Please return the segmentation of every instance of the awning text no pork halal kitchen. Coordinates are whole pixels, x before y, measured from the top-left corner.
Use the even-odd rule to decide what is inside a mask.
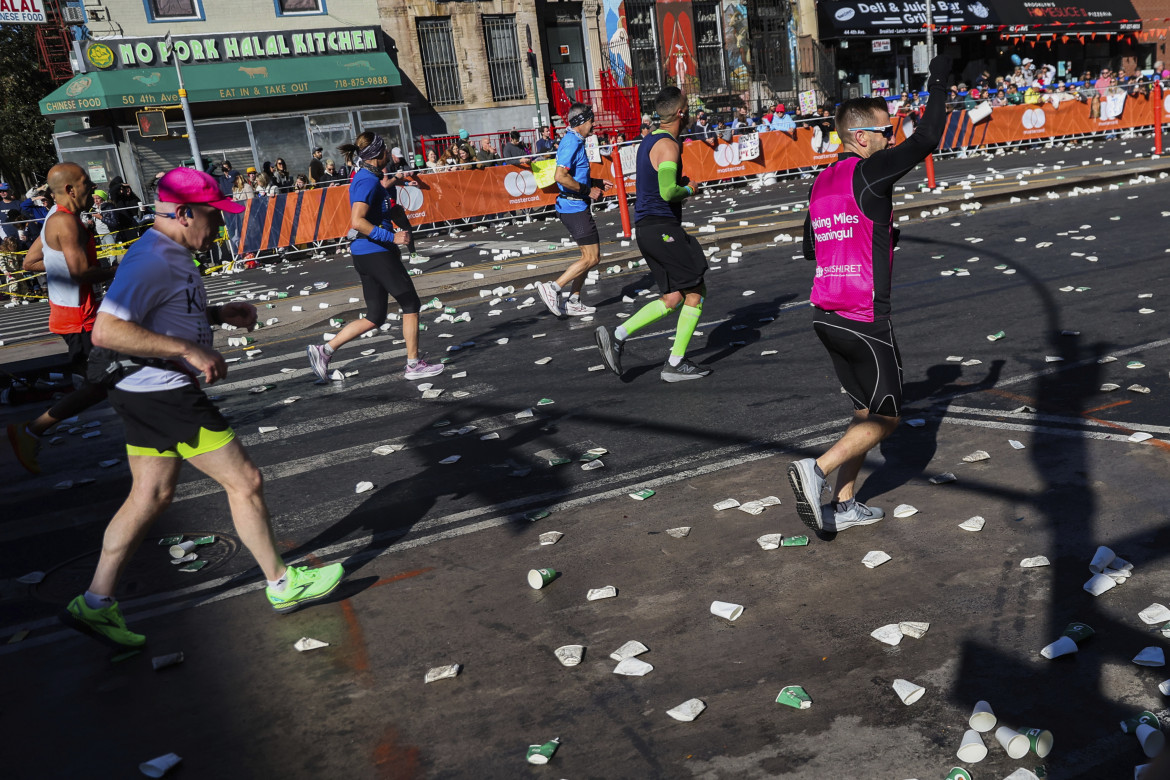
[[[374,29],[360,30],[323,31],[241,36],[220,36],[204,38],[173,39],[172,46],[161,40],[116,44],[118,64],[129,67],[169,62],[172,51],[182,62],[214,62],[255,59],[266,57],[283,57],[379,50]]]

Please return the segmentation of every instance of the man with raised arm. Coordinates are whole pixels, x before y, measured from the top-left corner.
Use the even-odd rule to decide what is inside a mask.
[[[843,146],[837,161],[820,173],[812,186],[808,215],[804,228],[804,255],[817,263],[812,290],[813,329],[829,353],[840,382],[856,409],[846,434],[819,458],[805,458],[789,465],[788,474],[800,519],[812,530],[835,532],[880,521],[885,512],[862,503],[855,498],[855,483],[866,454],[897,428],[902,400],[902,364],[891,320],[891,286],[894,248],[899,234],[892,222],[894,185],[936,149],[944,128],[950,58],[941,54],[930,62],[927,108],[912,137],[891,148],[893,128],[884,98],[862,98],[846,101],[837,108],[835,124]],[[822,493],[828,489],[827,475],[838,471],[832,507],[822,507]]]

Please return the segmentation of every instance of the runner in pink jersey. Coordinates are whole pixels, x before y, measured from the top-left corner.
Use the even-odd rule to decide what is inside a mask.
[[[902,364],[891,321],[890,296],[894,249],[898,235],[892,219],[894,185],[935,150],[941,137],[945,119],[946,81],[951,69],[951,58],[941,54],[931,61],[928,84],[929,102],[913,136],[894,147],[889,146],[894,132],[884,98],[863,98],[846,101],[837,109],[836,124],[843,145],[839,160],[820,173],[812,187],[804,238],[804,255],[817,262],[811,295],[814,330],[829,353],[841,385],[854,403],[854,416],[846,433],[820,458],[806,458],[792,463],[787,470],[800,518],[810,529],[834,533],[855,526],[876,523],[885,516],[881,509],[866,506],[855,498],[855,483],[866,454],[896,429],[902,400]],[[822,507],[822,494],[828,489],[827,474],[838,471],[832,507]]]

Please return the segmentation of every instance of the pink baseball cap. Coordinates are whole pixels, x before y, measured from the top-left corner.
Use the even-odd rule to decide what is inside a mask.
[[[157,189],[157,198],[159,202],[178,204],[209,204],[222,211],[238,214],[244,212],[244,204],[223,196],[215,179],[207,173],[198,171],[192,168],[180,167],[167,172],[159,181]]]

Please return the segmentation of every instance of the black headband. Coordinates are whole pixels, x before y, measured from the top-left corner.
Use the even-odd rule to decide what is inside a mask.
[[[359,159],[366,161],[370,161],[378,159],[385,151],[385,143],[381,136],[375,134],[374,139],[370,144],[357,152]]]
[[[594,119],[594,113],[591,107],[587,107],[585,110],[569,119],[569,125],[574,128]]]

